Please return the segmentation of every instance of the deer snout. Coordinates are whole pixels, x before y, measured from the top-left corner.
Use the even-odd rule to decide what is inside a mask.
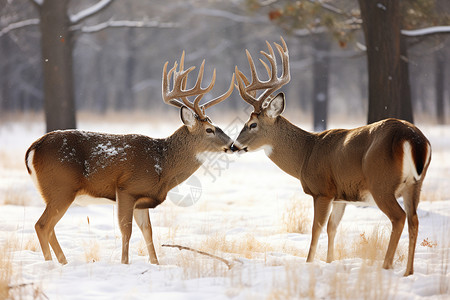
[[[245,147],[238,142],[236,140],[233,144],[232,146],[231,144],[230,150],[234,152],[238,152],[240,154],[247,152],[248,152],[248,151],[247,147]]]
[[[234,145],[231,145],[230,149],[233,153],[234,152],[241,150],[236,146],[233,144]]]

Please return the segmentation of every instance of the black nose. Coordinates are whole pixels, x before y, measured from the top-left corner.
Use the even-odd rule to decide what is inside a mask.
[[[236,152],[234,151],[238,151],[241,149],[238,148],[233,144],[230,148],[231,151]]]

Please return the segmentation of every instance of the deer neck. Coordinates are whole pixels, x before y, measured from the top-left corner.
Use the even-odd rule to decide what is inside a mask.
[[[173,134],[164,140],[162,144],[165,150],[164,155],[160,156],[160,162],[161,176],[166,177],[170,180],[174,180],[180,183],[185,180],[195,172],[201,165],[201,164],[196,157],[195,149],[198,149],[198,141],[190,134],[184,125]]]
[[[278,117],[273,126],[274,130],[272,135],[271,152],[266,155],[280,168],[287,173],[296,178],[300,178],[301,171],[305,162],[309,156],[314,143],[314,134],[305,131],[291,123],[286,119],[283,116]]]

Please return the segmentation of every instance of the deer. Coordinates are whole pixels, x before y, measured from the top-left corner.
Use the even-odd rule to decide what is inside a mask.
[[[236,152],[241,153],[263,149],[270,160],[286,173],[300,180],[304,192],[313,198],[313,209],[314,213],[310,246],[306,261],[313,263],[319,237],[326,222],[328,239],[327,260],[328,264],[334,260],[334,242],[337,228],[343,216],[347,204],[375,204],[391,221],[392,227],[390,238],[382,268],[392,269],[395,252],[407,217],[409,238],[408,257],[405,276],[413,274],[413,264],[418,231],[418,221],[417,210],[421,189],[431,158],[431,144],[419,129],[407,121],[391,118],[353,129],[332,129],[317,133],[305,131],[290,122],[281,115],[285,108],[285,97],[283,93],[273,94],[290,81],[289,54],[285,40],[281,38],[282,44],[274,43],[281,60],[282,70],[279,76],[275,53],[270,43],[266,41],[269,53],[261,51],[262,55],[268,60],[269,66],[264,60],[260,59],[269,76],[265,82],[259,78],[250,52],[246,50],[247,59],[250,65],[251,81],[235,66],[235,71],[239,93],[242,99],[253,107],[253,111],[234,142],[231,149]],[[403,196],[404,210],[400,206],[397,199]]]
[[[206,114],[207,109],[227,99],[234,89],[234,73],[229,88],[224,94],[200,105],[200,101],[215,86],[216,70],[214,69],[210,84],[205,88],[201,87],[204,71],[205,59],[201,64],[195,85],[187,90],[188,75],[195,69],[195,65],[184,70],[184,50],[178,67],[178,62],[167,72],[168,61],[164,64],[162,78],[162,98],[165,103],[180,108],[180,115],[183,125],[167,138],[159,139],[137,134],[113,134],[72,130],[54,131],[46,134],[34,142],[26,152],[25,161],[28,172],[31,176],[46,205],[43,213],[35,225],[35,228],[45,260],[52,260],[50,245],[59,263],[66,264],[67,260],[56,237],[54,227],[63,216],[74,201],[83,197],[107,199],[111,203],[117,203],[118,221],[122,237],[121,263],[129,264],[129,242],[132,231],[132,222],[133,216],[144,237],[151,264],[159,264],[153,243],[149,209],[154,208],[164,202],[169,191],[192,175],[202,164],[205,153],[216,152],[231,153],[230,148],[233,140],[217,126],[215,126]],[[173,88],[169,86],[173,74]]]

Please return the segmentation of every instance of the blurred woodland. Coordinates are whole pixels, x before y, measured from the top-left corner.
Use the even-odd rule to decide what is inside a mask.
[[[75,111],[88,111],[100,114],[113,111],[144,111],[151,115],[175,109],[164,104],[161,98],[161,76],[164,63],[179,60],[182,50],[186,50],[186,66],[198,66],[206,59],[205,85],[210,80],[213,68],[217,69],[217,79],[211,97],[221,94],[227,90],[235,65],[249,74],[245,48],[251,52],[255,61],[260,58],[259,51],[268,49],[264,41],[278,42],[283,35],[289,48],[291,72],[291,82],[283,89],[287,96],[287,109],[311,115],[318,110],[316,130],[325,129],[327,115],[337,114],[350,118],[356,116],[366,118],[369,107],[367,45],[362,25],[360,4],[371,1],[381,11],[390,10],[382,3],[391,1],[349,0],[326,1],[238,0],[223,1],[215,0],[118,0],[0,0],[0,116],[11,112],[46,111],[67,119],[64,109],[75,115]],[[397,19],[407,55],[400,54],[401,61],[407,65],[413,114],[436,123],[450,123],[450,64],[450,38],[448,31],[423,34],[406,34],[408,30],[450,25],[450,0],[412,0],[399,2]],[[42,54],[55,48],[51,42],[44,42],[44,30],[55,36],[58,43],[64,44],[66,53],[59,59],[68,62],[67,77],[57,75],[62,84],[47,84],[45,72],[61,71],[60,66],[47,67],[50,59]],[[236,111],[247,108],[236,90],[230,99],[220,104],[220,110]],[[52,5],[66,14],[56,13],[62,20],[51,19]],[[381,34],[381,39],[395,26],[385,22],[387,26]],[[67,125],[51,125],[48,129],[75,127],[75,123]],[[54,22],[61,22],[67,33],[59,35],[60,26]],[[257,63],[259,74],[265,74],[263,66]],[[378,106],[387,109],[388,105],[379,102]],[[369,7],[367,11],[369,15],[375,10]],[[73,109],[68,101],[73,97]]]

